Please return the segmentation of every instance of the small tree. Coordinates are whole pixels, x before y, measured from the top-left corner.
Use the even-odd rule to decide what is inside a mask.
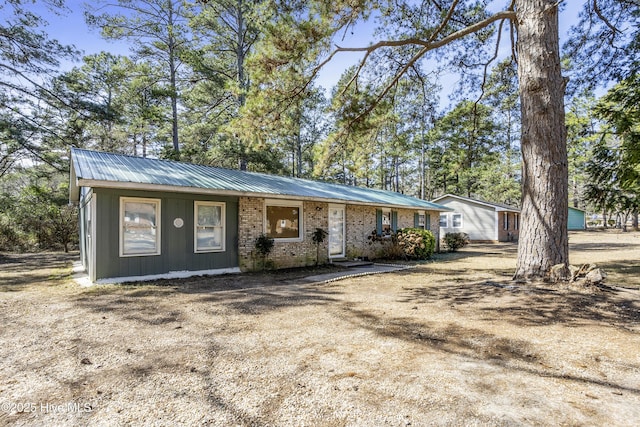
[[[273,248],[274,244],[274,239],[269,237],[262,233],[257,237],[255,244],[255,248],[257,252],[260,256],[262,260],[262,266],[264,271],[266,265],[266,259],[271,252]]]
[[[319,256],[320,246],[328,235],[328,233],[324,230],[320,228],[316,228],[314,232],[312,234],[312,240],[315,245],[316,245],[316,266],[320,265],[319,264]]]

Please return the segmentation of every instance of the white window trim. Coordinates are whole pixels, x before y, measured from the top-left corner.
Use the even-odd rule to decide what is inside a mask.
[[[304,239],[304,211],[303,207],[304,203],[303,201],[273,199],[265,199],[263,213],[263,231],[266,236],[268,233],[267,226],[268,222],[267,217],[267,206],[274,206],[299,207],[299,223],[298,227],[299,237],[295,238],[280,238],[274,237],[274,242],[302,242]]]
[[[518,213],[514,213],[514,230],[518,230],[519,228],[519,215]]]
[[[459,229],[463,228],[464,224],[464,218],[463,213],[455,212],[451,214],[451,228],[455,228]],[[454,216],[456,215],[460,215],[460,224],[459,226],[455,226],[454,221]]]
[[[133,257],[156,256],[161,254],[161,207],[161,199],[142,198],[134,197],[120,197],[119,216],[119,257]],[[150,253],[124,254],[124,209],[126,202],[147,203],[152,203],[156,204],[156,252]]]
[[[200,201],[194,201],[194,221],[193,226],[194,248],[194,253],[201,253],[224,252],[226,249],[226,203],[222,202]],[[222,238],[222,249],[204,249],[198,250],[197,244],[198,210],[198,206],[221,206],[221,216]]]
[[[503,214],[503,229],[504,231],[508,231],[509,227],[508,211],[504,211]]]
[[[440,228],[449,228],[449,214],[445,214],[440,214],[439,218],[439,224]],[[441,224],[441,220],[444,215],[444,217],[446,222],[445,225],[443,225]]]

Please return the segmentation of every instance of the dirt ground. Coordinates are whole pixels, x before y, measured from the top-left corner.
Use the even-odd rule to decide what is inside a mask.
[[[570,235],[571,261],[575,264],[596,262],[610,274],[606,287],[584,289],[510,283],[509,278],[514,269],[516,248],[513,244],[473,245],[456,254],[439,254],[434,260],[403,271],[349,279],[325,284],[295,284],[300,272],[241,275],[157,282],[151,284],[80,287],[71,280],[68,254],[0,255],[0,425],[74,426],[179,425],[413,426],[430,425],[602,425],[637,426],[640,422],[640,233],[583,232]]]

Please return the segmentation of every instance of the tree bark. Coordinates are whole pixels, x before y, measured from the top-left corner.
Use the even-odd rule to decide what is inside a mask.
[[[518,72],[522,113],[522,128],[521,145],[523,161],[522,227],[520,231],[517,264],[514,279],[544,278],[555,264],[568,264],[568,233],[567,229],[568,205],[568,173],[564,103],[565,82],[561,74],[559,50],[558,10],[556,0],[516,0]]]
[[[177,66],[176,61],[177,57],[176,48],[176,41],[173,35],[174,16],[173,3],[169,3],[167,13],[168,17],[169,35],[167,42],[168,48],[171,96],[170,97],[171,102],[172,116],[172,146],[177,160],[180,156],[179,136],[178,113],[178,99]]]

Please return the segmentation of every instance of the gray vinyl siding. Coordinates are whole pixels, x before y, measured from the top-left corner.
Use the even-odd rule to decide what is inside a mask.
[[[496,216],[495,209],[475,204],[465,203],[455,199],[446,198],[437,202],[454,210],[445,214],[448,216],[448,227],[440,229],[441,236],[449,232],[463,232],[468,234],[470,240],[484,240],[491,241],[496,240]],[[462,228],[452,228],[452,217],[454,213],[462,213]]]
[[[95,280],[165,274],[172,272],[211,270],[238,267],[238,198],[233,197],[161,192],[104,189],[94,188],[97,197],[96,220],[96,255]],[[119,234],[120,197],[138,197],[160,200],[160,241],[161,255],[120,257]],[[212,201],[225,203],[225,252],[194,253],[194,201]],[[181,228],[176,228],[173,224],[175,218],[180,218],[185,222]]]

